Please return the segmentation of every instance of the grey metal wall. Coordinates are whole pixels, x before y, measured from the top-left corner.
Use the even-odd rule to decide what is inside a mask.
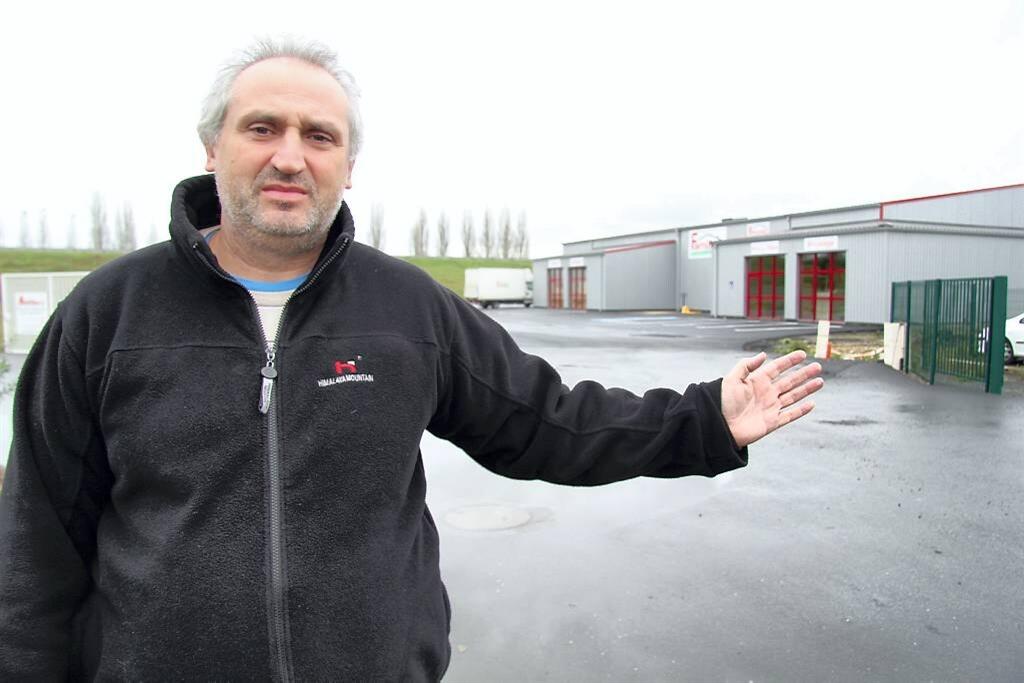
[[[548,303],[548,286],[547,259],[533,261],[533,305],[537,307],[547,307]]]
[[[586,302],[588,310],[606,310],[605,301],[605,286],[604,263],[605,257],[601,255],[591,255],[583,258],[586,270]]]
[[[1024,227],[1024,187],[1019,188],[1009,188],[890,204],[884,205],[884,219],[889,220],[908,220],[969,225]]]
[[[675,309],[676,263],[676,244],[663,245],[608,253],[604,254],[604,310]]]
[[[799,229],[813,226],[874,220],[878,219],[879,213],[879,205],[873,205],[794,215],[787,219],[789,227]]]
[[[997,237],[880,230],[873,232],[838,235],[838,251],[846,252],[846,321],[882,323],[888,320],[892,281],[1007,275],[1010,289],[1024,288],[1024,239]],[[715,315],[745,316],[745,258],[751,255],[750,242],[718,245],[717,304],[710,308]],[[802,238],[780,239],[780,253],[786,254],[786,285],[785,318],[795,319],[798,315],[799,277],[798,255],[804,251]]]
[[[563,245],[564,255],[578,255],[596,251],[601,251],[605,249],[646,243],[651,242],[675,239],[676,229],[663,230],[617,236],[567,243]]]

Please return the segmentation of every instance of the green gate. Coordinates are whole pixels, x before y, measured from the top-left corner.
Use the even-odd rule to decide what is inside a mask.
[[[1003,386],[1003,339],[1005,335],[1007,292],[1007,276],[989,278],[953,279],[893,283],[890,321],[906,323],[904,358],[904,370],[915,374],[933,385],[937,374],[959,379],[984,383],[986,392],[1000,394]]]

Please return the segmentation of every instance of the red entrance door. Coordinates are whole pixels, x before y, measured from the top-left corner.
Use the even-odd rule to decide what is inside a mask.
[[[586,310],[585,267],[573,267],[569,269],[569,286],[570,308],[578,310]]]
[[[563,308],[563,303],[562,268],[548,268],[548,307],[558,309]]]
[[[756,318],[781,319],[784,314],[785,255],[752,256],[746,259],[747,301],[746,311],[747,317]]]
[[[822,320],[845,321],[845,252],[800,254],[800,297],[799,318],[806,320]]]

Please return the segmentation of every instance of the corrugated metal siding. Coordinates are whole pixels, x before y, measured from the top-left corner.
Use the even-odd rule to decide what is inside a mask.
[[[548,259],[533,261],[533,305],[537,307],[547,307],[548,301],[547,260]]]
[[[846,253],[845,321],[881,323],[888,321],[892,279],[889,275],[888,246],[893,233],[882,231],[839,236],[839,248]],[[798,314],[798,281],[795,280],[793,293],[794,317]],[[799,269],[798,259],[794,264],[795,269]]]
[[[659,241],[676,239],[676,229],[671,229],[619,236],[615,236],[565,244],[563,250],[566,255],[575,255],[612,248],[635,245]]]
[[[675,309],[675,243],[659,246],[604,254],[604,274],[605,310]]]
[[[884,210],[885,219],[996,226],[1024,227],[1024,188],[1008,188],[997,190],[911,201],[885,205]]]
[[[688,259],[686,244],[682,246],[679,259],[681,272],[679,306],[686,305],[693,309],[706,310],[711,310],[714,291],[713,285],[714,265],[714,258],[702,259]]]
[[[878,207],[873,207],[842,210],[816,213],[808,215],[795,215],[790,218],[790,226],[795,229],[813,226],[842,223],[873,220],[878,218]]]
[[[717,273],[717,297],[713,292],[710,304],[706,308],[716,315],[727,316],[741,316],[745,315],[744,306],[744,290],[745,258],[749,253],[749,244],[745,243],[722,245],[717,247],[718,268]]]
[[[605,257],[598,255],[584,258],[586,270],[586,284],[587,310],[605,310],[605,292],[603,268],[603,262]]]

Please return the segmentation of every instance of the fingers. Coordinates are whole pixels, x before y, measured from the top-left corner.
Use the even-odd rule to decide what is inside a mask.
[[[762,366],[768,356],[762,352],[753,357],[745,358],[740,360],[729,373],[731,376],[739,380],[743,380],[752,372]]]
[[[761,352],[756,355],[743,361],[748,375],[755,370],[762,366],[767,358],[767,354],[765,352]]]
[[[820,374],[822,370],[820,363],[815,362],[789,374],[781,376],[776,384],[779,395],[784,394],[801,385],[806,383],[813,378]]]
[[[785,408],[820,390],[824,384],[824,380],[820,378],[815,378],[800,384],[790,391],[780,394],[780,403],[782,408]]]
[[[797,406],[789,410],[779,412],[779,421],[776,429],[780,428],[808,414],[814,409],[815,405],[813,401],[808,401]]]
[[[771,380],[777,379],[781,374],[802,362],[806,357],[806,353],[801,350],[797,350],[776,359],[765,365],[763,370]]]

